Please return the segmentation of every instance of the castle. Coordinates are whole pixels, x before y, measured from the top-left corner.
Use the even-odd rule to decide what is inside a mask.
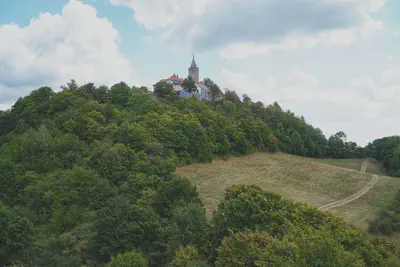
[[[209,100],[210,98],[210,91],[208,87],[202,82],[199,79],[200,75],[199,74],[199,69],[195,60],[194,53],[193,56],[192,62],[188,70],[188,76],[192,77],[196,85],[197,92],[190,93],[185,91],[183,87],[181,86],[184,80],[174,73],[172,76],[166,79],[163,79],[159,82],[164,82],[168,83],[172,85],[176,93],[181,97],[190,97],[194,96],[199,100],[204,100],[202,99]]]

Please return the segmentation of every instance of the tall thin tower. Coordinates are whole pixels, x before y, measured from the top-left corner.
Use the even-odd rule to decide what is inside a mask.
[[[199,83],[199,69],[197,65],[195,59],[194,54],[193,52],[193,57],[191,65],[189,69],[189,76],[192,77],[193,80],[197,83]]]

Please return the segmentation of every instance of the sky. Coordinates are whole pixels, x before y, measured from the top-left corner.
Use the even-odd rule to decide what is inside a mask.
[[[255,101],[262,101],[267,105],[277,101],[282,108],[304,116],[307,122],[321,129],[327,136],[343,130],[349,139],[362,145],[381,137],[400,134],[400,0],[80,0],[0,0],[0,111],[9,108],[17,99],[42,86],[51,86],[55,92],[70,79],[74,79],[80,84],[91,82],[108,85],[123,81],[131,85],[150,87],[162,78],[167,78],[175,73],[185,78],[194,53],[200,72],[200,78],[209,77],[222,87],[234,90],[240,95],[247,94]]]

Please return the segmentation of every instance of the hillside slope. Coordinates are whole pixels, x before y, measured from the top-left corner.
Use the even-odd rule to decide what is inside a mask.
[[[226,161],[220,160],[207,164],[195,164],[178,169],[178,173],[194,182],[197,186],[202,200],[210,214],[223,197],[224,188],[236,184],[256,184],[268,191],[277,192],[290,199],[296,201],[309,203],[316,208],[345,198],[366,187],[372,178],[372,174],[365,174],[358,171],[338,167],[298,157],[281,153],[271,154],[265,152],[231,159]],[[378,183],[370,191],[360,198],[339,208],[330,210],[348,221],[360,226],[364,226],[369,218],[373,217],[374,213],[392,199],[395,193],[400,187],[400,180],[388,177],[381,177]]]
[[[318,163],[322,163],[353,170],[359,171],[361,168],[364,161],[364,159],[360,158],[341,159],[329,158],[310,158],[298,157],[299,161],[300,160],[312,161]],[[368,165],[365,171],[367,173],[381,175],[385,176],[386,175],[387,175],[385,171],[380,162],[372,158],[368,158]]]
[[[204,165],[200,169],[203,191],[211,194],[208,198],[203,194],[209,213],[219,201],[218,214],[209,222],[196,189],[189,180],[174,175],[175,167],[197,162],[209,162],[218,157],[245,155],[259,151],[281,151],[310,156],[362,156],[364,152],[353,143],[345,142],[342,132],[327,140],[318,129],[314,128],[290,112],[285,112],[276,104],[266,108],[249,101],[214,103],[170,96],[156,101],[149,93],[121,82],[110,88],[88,84],[79,87],[72,81],[59,92],[43,87],[18,100],[11,109],[0,114],[0,266],[31,266],[54,267],[104,266],[120,257],[139,256],[150,266],[165,266],[172,262],[183,249],[194,249],[201,258],[199,264],[204,261],[214,264],[217,259],[216,251],[233,228],[237,233],[247,229],[267,231],[269,241],[290,233],[295,239],[301,231],[316,242],[304,250],[300,239],[297,246],[303,248],[299,253],[314,255],[314,247],[319,247],[319,239],[328,237],[326,251],[336,251],[337,266],[350,266],[341,261],[344,255],[367,251],[379,256],[372,260],[363,254],[356,257],[368,267],[386,266],[392,256],[389,248],[381,248],[382,239],[377,243],[361,232],[328,213],[323,213],[306,205],[293,203],[275,194],[268,193],[256,186],[229,187],[222,203],[224,189],[235,183],[259,183],[269,191],[281,192],[286,196],[318,206],[343,198],[364,187],[371,179],[366,175],[338,168],[333,173],[332,166],[301,161],[298,157],[283,155],[259,154],[235,159],[219,165],[214,169]],[[314,266],[315,257],[310,257],[310,262],[301,266]],[[315,259],[322,265],[332,260]],[[357,240],[356,246],[346,247],[342,245],[353,244]]]

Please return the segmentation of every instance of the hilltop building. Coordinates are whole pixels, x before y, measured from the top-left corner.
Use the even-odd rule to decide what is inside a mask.
[[[197,88],[198,92],[194,92],[192,93],[186,92],[182,86],[184,79],[179,77],[179,76],[174,73],[172,76],[166,79],[162,79],[161,82],[165,82],[171,84],[173,87],[176,93],[181,97],[190,97],[194,96],[199,100],[204,100],[202,99],[209,100],[210,98],[210,91],[208,87],[202,82],[200,80],[199,69],[195,60],[194,53],[193,56],[192,62],[188,70],[188,76],[192,77],[196,85],[196,90]]]

